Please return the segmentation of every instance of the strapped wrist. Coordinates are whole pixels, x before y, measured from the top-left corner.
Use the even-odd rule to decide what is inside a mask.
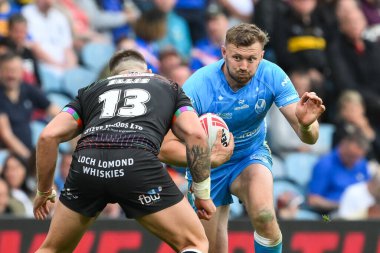
[[[201,182],[195,183],[197,182],[193,182],[192,187],[195,197],[199,199],[210,199],[210,190],[211,180],[209,176],[208,178],[204,180]]]
[[[312,124],[311,124],[307,126],[305,126],[301,124],[299,124],[299,127],[302,132],[309,132],[311,130]]]
[[[56,197],[56,192],[52,187],[50,190],[43,192],[44,191],[39,191],[37,188],[37,196],[44,197],[48,199],[52,199]]]

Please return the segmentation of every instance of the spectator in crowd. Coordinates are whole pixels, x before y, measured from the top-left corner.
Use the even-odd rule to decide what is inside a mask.
[[[315,211],[326,214],[337,210],[343,191],[349,186],[355,183],[367,181],[369,179],[368,162],[365,157],[369,147],[369,141],[364,137],[360,131],[355,131],[344,136],[336,147],[329,153],[321,157],[314,167],[312,175],[309,183],[308,202],[309,206]]]
[[[23,203],[16,199],[12,197],[10,191],[11,191],[9,186],[7,182],[1,177],[0,178],[0,217],[3,216],[26,216],[24,215],[25,211],[24,208]]]
[[[177,83],[182,87],[186,80],[190,77],[192,73],[191,70],[188,65],[183,63],[175,67],[169,72],[167,77]]]
[[[97,1],[91,0],[74,0],[77,5],[83,10],[85,11],[89,19],[89,24],[92,29],[101,33],[108,36],[109,39],[112,40],[113,36],[112,30],[121,27],[132,25],[137,20],[138,16],[135,12],[130,12],[128,9],[120,11],[112,10],[106,10],[97,5]]]
[[[8,184],[10,188],[10,193],[12,197],[22,203],[22,207],[23,213],[26,217],[33,217],[33,206],[31,198],[32,189],[29,188],[27,184],[28,180],[28,169],[25,160],[18,156],[14,154],[10,154],[4,161],[3,170],[1,176]]]
[[[168,78],[169,78],[169,73],[175,68],[180,65],[183,61],[181,57],[175,48],[169,47],[168,48],[162,49],[159,53],[159,63],[160,61],[159,67],[159,71],[160,75],[162,75]]]
[[[23,78],[24,82],[40,87],[41,85],[41,81],[38,69],[38,64],[37,59],[34,53],[31,49],[31,45],[27,39],[27,21],[23,15],[18,13],[11,16],[8,23],[9,29],[8,27],[9,32],[8,36],[1,40],[0,44],[8,47],[16,53],[22,57],[23,61],[24,73]]]
[[[335,131],[333,137],[333,145],[335,145],[347,134],[358,129],[362,132],[365,137],[370,141],[371,145],[368,155],[368,159],[375,159],[380,162],[380,133],[371,125],[367,116],[366,115],[365,105],[362,97],[358,91],[352,90],[345,90],[340,96],[337,102],[337,106],[338,110],[335,125]]]
[[[118,41],[121,37],[129,36],[133,33],[131,25],[136,21],[140,14],[140,11],[136,5],[135,5],[133,0],[99,0],[97,2],[102,10],[112,13],[119,14],[125,14],[128,18],[128,22],[122,24],[116,27],[112,27],[112,36],[114,42]]]
[[[21,57],[12,53],[8,53],[0,57],[0,136],[2,144],[11,151],[26,159],[30,158],[33,148],[31,132],[29,124],[31,120],[33,111],[35,109],[44,109],[48,115],[52,116],[56,115],[60,111],[59,107],[52,104],[40,90],[30,85],[25,84],[22,79],[23,75],[23,65]]]
[[[153,73],[158,73],[160,66],[159,55],[160,49],[158,46],[157,41],[165,37],[166,33],[167,26],[166,21],[166,14],[158,9],[153,8],[142,13],[142,14],[136,22],[134,26],[134,30],[136,35],[137,50],[142,53],[148,64],[148,68],[152,70]]]
[[[360,0],[360,6],[366,18],[368,24],[368,28],[365,33],[366,38],[370,40],[380,42],[380,1],[376,0]]]
[[[348,8],[346,5],[342,4],[338,6],[337,12],[340,31],[340,35],[339,46],[336,48],[337,56],[330,59],[333,65],[334,82],[337,87],[339,92],[349,89],[353,89],[359,91],[363,96],[365,103],[368,117],[374,127],[379,128],[380,126],[380,100],[380,73],[378,65],[380,61],[380,43],[372,42],[363,38],[363,33],[366,29],[367,25],[364,15],[360,9],[354,4],[346,11],[342,11]]]
[[[30,36],[33,43],[33,49],[39,61],[41,61],[47,67],[58,74],[62,74],[66,70],[77,66],[77,57],[73,45],[72,33],[69,21],[65,15],[54,6],[54,0],[35,0],[34,3],[23,7],[22,12],[28,23],[28,33]]]
[[[278,64],[288,73],[297,70],[306,70],[312,82],[311,90],[319,94],[329,108],[328,89],[330,88],[328,83],[330,70],[327,51],[327,42],[325,32],[322,24],[316,11],[317,4],[317,0],[289,0],[287,8],[284,12],[279,13],[273,32],[273,44]]]
[[[228,20],[226,15],[219,5],[212,4],[208,6],[206,14],[206,22],[207,37],[202,38],[201,40],[197,41],[192,51],[191,67],[193,71],[194,71],[206,65],[216,62],[222,58],[222,54],[220,48],[224,43],[226,32],[228,28]]]
[[[170,46],[175,48],[184,60],[188,60],[190,56],[191,48],[192,44],[190,30],[188,25],[185,19],[178,15],[173,10],[177,0],[153,0],[154,4],[157,9],[165,14],[166,24],[166,31],[165,36],[161,39],[157,41],[158,46],[160,50]]]
[[[375,211],[380,204],[380,170],[378,169],[374,175],[369,181],[365,182],[361,182],[348,186],[343,193],[339,204],[338,215],[339,218],[351,220],[367,219],[368,218],[375,217],[380,218],[379,211],[377,210]]]
[[[242,0],[238,1],[232,0],[217,0],[217,1],[227,12],[228,13],[230,26],[232,26],[243,22],[244,23],[248,23],[252,21],[254,12],[254,5],[257,0]]]
[[[207,0],[177,0],[175,7],[175,12],[181,16],[186,20],[189,25],[192,42],[193,44],[197,41],[205,37],[206,35],[205,22],[205,12],[207,5],[209,1]]]
[[[73,34],[73,44],[76,51],[79,54],[82,48],[85,44],[90,42],[99,43],[112,43],[108,36],[103,36],[105,35],[99,33],[91,27],[89,18],[85,10],[84,10],[77,4],[75,0],[57,0],[57,5],[62,12],[66,15],[70,23]]]
[[[9,200],[10,198],[9,193],[9,189],[7,184],[5,180],[1,178],[0,179],[0,216],[10,213],[11,211],[9,207]]]
[[[13,3],[13,1],[4,0],[0,0],[0,38],[2,38],[8,36],[8,21],[10,17],[14,14],[19,12],[20,10],[18,6]]]
[[[304,202],[304,198],[302,195],[298,195],[298,194],[291,191],[286,191],[277,197],[277,205],[276,209],[277,213],[277,217],[282,220],[287,220],[296,219],[298,213],[300,209],[300,205]]]

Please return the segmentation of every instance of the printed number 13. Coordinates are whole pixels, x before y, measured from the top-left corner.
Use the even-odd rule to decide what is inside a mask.
[[[104,102],[100,118],[109,118],[114,117],[117,112],[117,116],[124,117],[133,117],[142,115],[146,113],[147,109],[145,104],[150,100],[150,94],[148,91],[141,89],[128,89],[123,91],[124,106],[117,108],[122,90],[117,89],[107,91],[99,96],[99,103]]]

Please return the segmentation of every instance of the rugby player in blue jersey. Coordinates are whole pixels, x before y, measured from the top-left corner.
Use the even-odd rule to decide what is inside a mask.
[[[256,253],[277,253],[282,251],[282,235],[276,219],[273,201],[273,180],[271,172],[272,161],[270,150],[266,143],[266,125],[265,116],[273,103],[279,108],[301,140],[311,145],[317,141],[319,133],[319,125],[317,119],[325,110],[322,100],[313,92],[307,92],[299,97],[292,83],[286,74],[279,66],[264,59],[264,47],[268,41],[267,34],[260,29],[256,25],[243,23],[230,28],[226,35],[225,45],[221,47],[223,59],[213,64],[201,68],[190,77],[183,86],[184,91],[191,99],[194,107],[199,115],[209,112],[217,114],[225,120],[234,137],[235,143],[234,151],[229,161],[211,171],[211,196],[217,208],[217,212],[210,221],[203,222],[210,244],[210,253],[228,253],[228,237],[227,229],[229,209],[229,205],[232,201],[231,194],[235,195],[243,202],[252,224],[255,229],[254,236],[254,247]],[[161,148],[160,159],[168,163],[173,163],[180,166],[185,166],[185,146],[171,135],[167,135]],[[192,183],[191,175],[187,173],[190,183]],[[222,149],[218,155],[224,154]],[[226,154],[226,160],[230,157]]]

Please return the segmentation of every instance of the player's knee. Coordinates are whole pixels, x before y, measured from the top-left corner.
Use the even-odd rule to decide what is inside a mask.
[[[254,224],[253,224],[255,228],[261,228],[265,227],[273,222],[275,222],[275,215],[273,210],[269,209],[261,209],[261,210],[254,214],[253,221]]]
[[[198,234],[193,234],[190,236],[186,237],[186,239],[179,242],[178,243],[178,249],[184,251],[180,251],[181,253],[184,252],[189,253],[193,251],[185,251],[187,250],[191,248],[191,249],[195,249],[199,250],[194,252],[208,252],[209,247],[209,243],[205,233],[196,233]],[[185,249],[187,249],[186,250],[182,250]]]

